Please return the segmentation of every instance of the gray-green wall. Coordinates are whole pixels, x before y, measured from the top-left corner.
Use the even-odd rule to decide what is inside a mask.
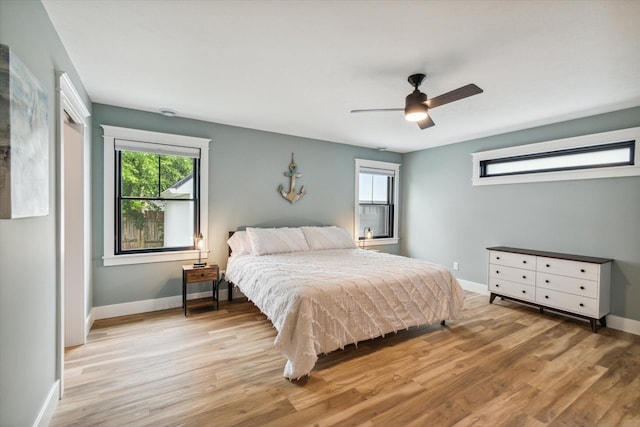
[[[56,70],[67,71],[88,107],[90,102],[70,60],[41,3],[36,0],[9,1],[0,0],[0,43],[8,45],[26,65],[46,89],[49,97],[49,180],[50,203],[48,216],[0,221],[0,426],[29,426],[33,424],[56,380],[56,348],[57,272],[56,257],[57,246],[56,231],[56,186],[57,182],[56,163],[57,150],[56,145]]]
[[[353,230],[354,218],[354,182],[355,159],[360,158],[401,163],[402,157],[399,153],[384,152],[352,146],[175,117],[168,118],[156,113],[151,113],[98,104],[93,104],[93,155],[92,162],[94,230],[93,264],[94,274],[93,306],[100,306],[172,296],[181,295],[181,262],[174,262],[103,267],[103,159],[102,124],[199,137],[210,138],[209,209],[209,232],[208,239],[211,252],[209,260],[225,267],[228,251],[226,244],[228,232],[242,226],[284,226],[334,224]],[[301,200],[292,205],[276,192],[279,184],[289,188],[288,178],[283,175],[288,169],[292,151],[301,176],[296,186],[306,185],[307,195]],[[382,249],[388,252],[399,252],[399,245],[386,245]]]
[[[483,284],[487,283],[487,247],[500,245],[613,258],[611,314],[640,321],[640,177],[631,177],[485,186],[471,186],[472,168],[471,153],[486,150],[640,126],[640,107],[616,112],[410,153],[404,156],[403,177],[403,212],[401,250],[403,254],[440,263],[451,269],[454,261],[460,262],[459,278]]]
[[[640,321],[640,177],[483,187],[471,187],[471,152],[636,126],[640,126],[639,108],[402,155],[282,135],[110,107],[95,104],[92,145],[93,191],[93,303],[98,306],[180,294],[179,262],[104,268],[102,264],[102,138],[98,123],[212,138],[211,152],[209,236],[213,253],[210,259],[224,264],[226,232],[243,225],[337,224],[353,228],[353,159],[357,157],[401,163],[402,192],[401,250],[405,254],[435,261],[450,267],[453,261],[460,262],[459,278],[486,284],[486,246],[501,244],[571,252],[614,258],[612,313]],[[92,107],[85,90],[41,3],[37,0],[0,0],[0,43],[10,46],[49,92],[50,215],[41,217],[0,221],[0,426],[32,426],[56,380],[57,240],[56,187],[58,181],[55,113],[56,109],[55,70],[67,71],[88,107]],[[278,184],[287,184],[283,175],[293,151],[309,195],[293,207],[275,193]],[[398,246],[384,248],[398,253]]]

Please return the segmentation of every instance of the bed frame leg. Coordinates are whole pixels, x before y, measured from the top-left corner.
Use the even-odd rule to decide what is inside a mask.
[[[441,320],[440,324],[443,326],[445,326],[445,320]]]

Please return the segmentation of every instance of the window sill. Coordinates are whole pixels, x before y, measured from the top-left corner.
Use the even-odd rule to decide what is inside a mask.
[[[398,244],[400,239],[396,238],[381,238],[379,239],[372,239],[364,241],[364,245],[363,245],[362,241],[357,242],[359,247],[360,247],[364,246],[365,248],[370,247],[385,245]]]
[[[193,260],[198,259],[199,251],[195,250],[191,250],[187,251],[168,252],[158,253],[139,254],[121,255],[112,255],[103,257],[103,266],[113,266],[150,263],[176,261]],[[203,255],[208,254],[208,251],[203,250]]]

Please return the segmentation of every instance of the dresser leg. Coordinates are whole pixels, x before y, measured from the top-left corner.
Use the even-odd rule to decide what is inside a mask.
[[[594,333],[597,333],[597,320],[595,319],[590,319],[591,326]]]
[[[186,318],[187,314],[186,295],[186,283],[187,279],[186,272],[183,271],[182,293],[182,307],[184,310],[184,315]]]
[[[495,299],[497,295],[493,293],[491,293],[490,296],[490,304],[493,303],[493,302]]]
[[[603,317],[599,319],[599,320],[602,327],[607,327],[606,316]]]

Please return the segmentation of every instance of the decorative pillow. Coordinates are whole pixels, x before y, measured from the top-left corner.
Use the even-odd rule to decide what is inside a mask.
[[[311,250],[338,249],[344,249],[357,248],[357,246],[347,229],[341,227],[331,226],[325,227],[301,227],[307,242]]]
[[[231,249],[231,256],[247,255],[251,253],[251,245],[246,231],[236,231],[227,241],[227,243]]]
[[[262,228],[247,228],[246,232],[251,243],[251,253],[254,255],[262,255],[288,252],[307,251],[309,247],[302,232],[299,228],[272,228],[268,229]]]

